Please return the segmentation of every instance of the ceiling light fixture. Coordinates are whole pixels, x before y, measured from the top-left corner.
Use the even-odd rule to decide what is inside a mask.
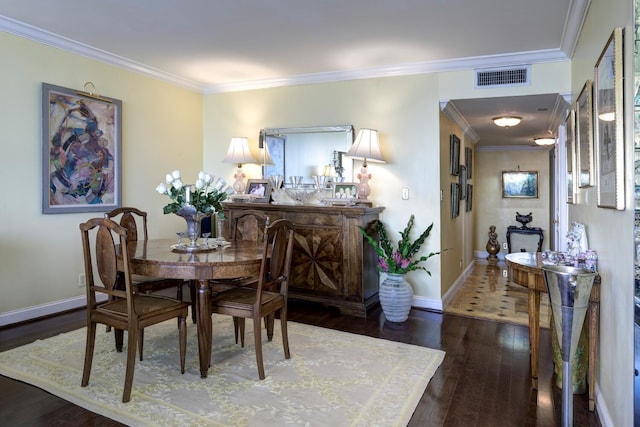
[[[522,119],[521,117],[513,116],[503,116],[499,117],[496,117],[492,119],[494,123],[498,126],[503,127],[510,127],[518,125],[521,121]]]
[[[537,145],[546,146],[555,144],[556,141],[554,137],[550,136],[546,137],[538,137],[534,138],[534,141]]]

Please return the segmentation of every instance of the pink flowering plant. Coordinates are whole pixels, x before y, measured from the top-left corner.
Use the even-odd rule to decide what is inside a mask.
[[[362,227],[358,227],[360,231],[365,238],[375,249],[379,257],[377,268],[382,272],[394,274],[404,274],[410,271],[419,270],[424,270],[427,274],[432,275],[424,266],[418,265],[422,262],[426,261],[433,256],[441,254],[438,252],[434,252],[414,258],[430,233],[433,227],[433,223],[413,242],[410,241],[410,236],[415,220],[414,215],[411,215],[406,227],[400,234],[400,238],[396,250],[392,245],[384,225],[381,221],[377,221],[376,228],[378,240],[366,232]]]

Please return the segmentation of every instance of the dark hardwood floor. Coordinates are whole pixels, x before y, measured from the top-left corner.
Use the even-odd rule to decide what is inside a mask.
[[[386,322],[379,308],[374,309],[366,319],[340,315],[337,311],[305,303],[296,302],[290,305],[290,320],[308,324],[444,350],[447,356],[429,384],[408,426],[492,426],[559,426],[561,422],[561,390],[552,386],[552,362],[549,330],[541,329],[539,390],[530,389],[528,329],[525,327],[413,309],[409,320],[399,325]],[[92,413],[29,385],[0,376],[0,418],[6,426],[116,426],[121,424]],[[84,326],[85,315],[83,310],[62,314],[49,318],[11,327],[0,329],[0,351],[15,347]],[[586,394],[574,395],[574,426],[600,426],[597,413],[588,411],[588,399]]]

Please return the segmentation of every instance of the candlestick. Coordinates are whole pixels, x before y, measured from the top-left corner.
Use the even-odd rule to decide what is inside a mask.
[[[192,203],[191,202],[191,187],[192,186],[189,185],[185,186],[185,202],[188,204]]]

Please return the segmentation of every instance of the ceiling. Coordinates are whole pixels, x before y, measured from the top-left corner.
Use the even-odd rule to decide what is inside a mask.
[[[1,0],[0,5],[0,30],[8,32],[169,81],[205,93],[299,84],[461,69],[482,68],[565,60],[571,57],[590,0],[396,0],[392,1],[378,0],[108,0]],[[513,145],[513,139],[504,140],[484,121],[504,111],[526,116],[537,133],[546,131],[557,95],[524,100],[519,97],[478,100],[455,101],[454,105],[477,134],[481,145]],[[512,135],[526,129],[523,124],[509,130]]]

